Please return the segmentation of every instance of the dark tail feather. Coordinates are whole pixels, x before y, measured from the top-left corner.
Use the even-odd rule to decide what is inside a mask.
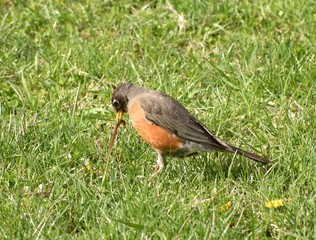
[[[270,163],[270,160],[267,158],[254,154],[238,148],[233,146],[229,145],[231,149],[228,150],[233,153],[238,153],[236,154],[241,155],[248,158],[261,163],[266,164]]]

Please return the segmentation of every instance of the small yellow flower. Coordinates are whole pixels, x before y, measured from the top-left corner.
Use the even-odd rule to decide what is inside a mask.
[[[274,209],[279,208],[284,206],[285,202],[285,200],[283,199],[274,199],[276,200],[272,200],[265,203],[265,205],[267,208]]]
[[[92,166],[89,162],[86,166],[86,167],[88,171],[92,171]]]
[[[220,207],[220,211],[223,212],[225,212],[229,210],[232,205],[232,203],[233,202],[229,201],[228,202]]]

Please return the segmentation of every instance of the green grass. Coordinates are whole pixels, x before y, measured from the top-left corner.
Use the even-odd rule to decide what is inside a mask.
[[[316,18],[314,1],[261,1],[257,5],[251,1],[97,1],[1,1],[0,8],[0,229],[0,239],[67,239],[71,238],[90,239],[206,239],[214,238],[233,239],[316,239],[316,70],[315,66]],[[111,105],[112,86],[125,81],[133,82],[168,93],[180,101],[218,136],[233,144],[269,156],[273,163],[265,167],[241,157],[220,153],[211,153],[185,159],[170,159],[166,171],[151,182],[150,178],[157,156],[139,137],[126,116],[127,126],[119,129],[119,135],[107,165],[107,176],[103,176],[108,144],[115,122],[115,115]],[[276,199],[284,199],[285,205],[277,209],[268,209],[264,203]],[[233,205],[227,210],[221,212],[221,207],[230,201]]]

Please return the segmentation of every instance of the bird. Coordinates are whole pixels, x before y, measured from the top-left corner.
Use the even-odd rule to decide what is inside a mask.
[[[179,102],[172,97],[164,93],[137,85],[132,83],[121,83],[115,89],[112,96],[112,104],[117,116],[118,122],[122,121],[124,113],[128,113],[133,126],[139,134],[157,153],[157,163],[152,177],[160,173],[165,169],[167,157],[176,157],[181,158],[188,157],[201,152],[212,152],[210,151],[225,152],[240,155],[260,163],[267,164],[271,161],[268,158],[249,152],[229,144],[217,137],[199,120],[195,117]]]

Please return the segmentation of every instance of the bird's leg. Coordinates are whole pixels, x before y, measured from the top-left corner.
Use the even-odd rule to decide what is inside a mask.
[[[157,164],[155,168],[154,172],[151,177],[152,178],[159,174],[159,173],[163,171],[166,165],[166,156],[157,151],[158,156],[157,163]]]

